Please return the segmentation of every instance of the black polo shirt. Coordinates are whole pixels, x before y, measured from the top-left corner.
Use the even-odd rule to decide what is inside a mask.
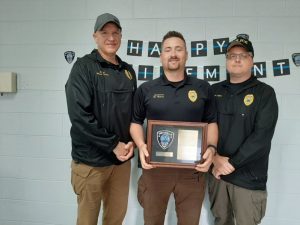
[[[167,80],[166,76],[163,75],[154,80],[143,83],[137,90],[134,97],[134,106],[132,122],[134,123],[143,124],[145,118],[153,120],[181,121],[198,122],[204,122],[211,123],[217,121],[217,117],[214,98],[211,87],[208,82],[196,78],[185,74],[184,80],[180,83],[175,84]]]

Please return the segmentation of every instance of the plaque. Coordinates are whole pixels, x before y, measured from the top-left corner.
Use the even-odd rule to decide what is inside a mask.
[[[207,123],[197,122],[166,121],[156,120],[148,120],[147,131],[147,148],[150,156],[146,158],[147,163],[160,167],[190,168],[195,168],[195,166],[201,162],[202,156],[207,147]]]

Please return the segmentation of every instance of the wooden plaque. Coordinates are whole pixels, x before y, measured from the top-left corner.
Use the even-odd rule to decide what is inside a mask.
[[[205,151],[207,147],[207,123],[197,122],[166,121],[156,120],[148,120],[147,129],[147,147],[149,152],[149,156],[150,157],[146,158],[147,163],[160,167],[190,168],[195,168],[195,166],[201,162],[202,156]]]

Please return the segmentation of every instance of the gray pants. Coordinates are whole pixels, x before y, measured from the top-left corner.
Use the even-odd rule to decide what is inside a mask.
[[[211,204],[211,210],[215,218],[215,225],[256,225],[260,223],[265,214],[267,197],[267,192],[258,190],[251,190],[239,187],[221,180],[216,179],[213,175],[210,174],[208,180],[208,186],[209,196]]]

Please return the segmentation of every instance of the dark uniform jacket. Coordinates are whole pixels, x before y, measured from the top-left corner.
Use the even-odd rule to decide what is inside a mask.
[[[135,73],[131,66],[124,62],[118,57],[119,65],[114,65],[103,59],[97,50],[93,50],[91,54],[86,55],[75,62],[65,87],[69,114],[72,125],[71,129],[72,147],[72,157],[75,162],[81,162],[91,166],[106,166],[121,163],[112,151],[117,145],[119,141],[126,143],[131,140],[129,132],[129,128],[131,117],[133,95],[137,87]]]
[[[230,158],[229,161],[236,169],[233,173],[225,176],[220,176],[223,180],[244,188],[256,190],[266,190],[268,161],[271,145],[271,140],[273,136],[278,116],[278,106],[275,93],[272,87],[262,82],[258,81],[256,77],[253,77],[241,84],[232,93],[228,80],[212,85],[217,104],[219,133],[218,152],[221,156],[226,156]]]

